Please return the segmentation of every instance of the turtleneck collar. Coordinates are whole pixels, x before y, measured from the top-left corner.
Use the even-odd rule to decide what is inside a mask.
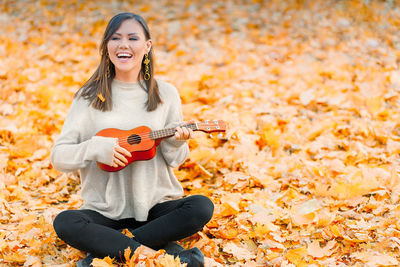
[[[127,82],[121,81],[114,79],[113,79],[112,83],[112,87],[117,87],[123,89],[135,89],[140,88],[140,83],[138,82]]]

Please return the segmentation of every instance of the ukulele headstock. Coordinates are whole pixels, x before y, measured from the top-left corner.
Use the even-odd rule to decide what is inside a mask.
[[[217,132],[225,132],[226,130],[226,125],[224,121],[222,120],[204,120],[206,121],[201,121],[196,123],[197,129],[198,130],[208,133]]]

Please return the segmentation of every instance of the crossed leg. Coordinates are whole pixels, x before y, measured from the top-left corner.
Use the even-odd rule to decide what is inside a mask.
[[[60,239],[75,248],[88,252],[97,257],[102,257],[109,256],[118,259],[123,255],[125,249],[130,247],[133,253],[139,246],[144,245],[157,250],[161,248],[171,241],[175,241],[191,235],[198,231],[211,219],[214,207],[212,202],[207,197],[199,195],[195,195],[181,199],[164,202],[156,205],[149,211],[148,221],[144,222],[139,222],[133,219],[112,220],[95,211],[89,210],[67,210],[60,213],[55,219],[53,225],[56,232]],[[130,238],[121,233],[120,229],[129,228],[133,234],[135,238]]]

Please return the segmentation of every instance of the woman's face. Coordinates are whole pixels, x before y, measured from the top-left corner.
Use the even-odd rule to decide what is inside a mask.
[[[111,37],[107,44],[107,49],[111,62],[114,64],[116,73],[116,78],[123,76],[137,77],[140,70],[142,61],[145,54],[149,52],[151,47],[151,40],[146,40],[143,28],[140,23],[133,19],[128,19],[123,22],[119,28]],[[130,76],[135,74],[136,76]]]

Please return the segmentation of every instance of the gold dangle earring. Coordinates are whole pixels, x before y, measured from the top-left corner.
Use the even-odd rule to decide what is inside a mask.
[[[110,61],[108,56],[107,59],[107,67],[106,74],[109,79],[110,77]]]
[[[145,54],[145,58],[144,62],[145,66],[145,71],[144,78],[145,80],[149,80],[150,78],[149,67],[150,59],[148,58],[148,54],[149,53]]]

